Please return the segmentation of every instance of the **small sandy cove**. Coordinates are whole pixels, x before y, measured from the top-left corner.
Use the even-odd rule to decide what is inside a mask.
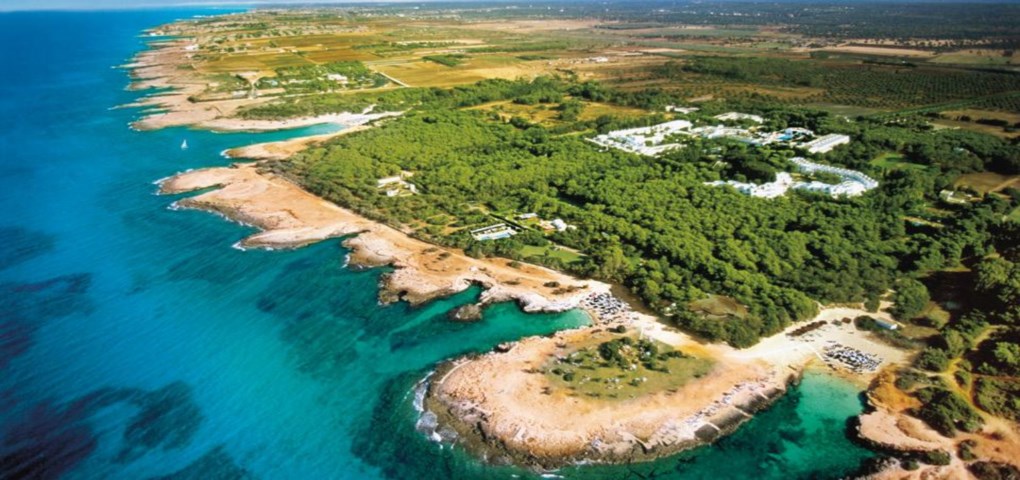
[[[349,236],[343,244],[352,250],[349,263],[356,266],[392,265],[396,269],[384,278],[383,298],[388,300],[403,299],[416,304],[464,290],[474,283],[484,286],[482,302],[515,300],[527,311],[562,311],[578,307],[583,299],[594,293],[609,291],[610,285],[594,281],[583,281],[546,268],[524,264],[512,266],[510,260],[498,258],[474,259],[455,249],[442,248],[410,237],[403,232],[370,220],[313,195],[281,177],[259,171],[255,163],[186,172],[160,181],[160,194],[179,194],[202,189],[215,188],[202,194],[177,201],[176,206],[219,212],[234,220],[257,227],[261,231],[241,241],[239,247],[294,248],[326,239]],[[558,282],[559,288],[545,287],[548,282]]]
[[[571,462],[623,462],[662,456],[712,441],[730,431],[784,393],[806,365],[816,360],[865,385],[874,373],[854,373],[831,361],[825,362],[824,347],[839,344],[880,358],[883,367],[906,361],[904,352],[880,343],[841,319],[873,314],[854,308],[824,308],[813,321],[822,321],[826,324],[805,335],[793,336],[788,333],[810,322],[802,322],[743,351],[723,345],[701,343],[647,315],[632,311],[608,324],[561,332],[551,337],[530,337],[485,355],[454,361],[440,367],[431,378],[424,407],[440,432],[444,427],[454,430],[460,443],[491,461],[524,464],[540,468],[554,468]],[[577,344],[617,324],[695,356],[715,359],[713,370],[679,388],[627,399],[590,398],[553,385],[539,368],[555,358],[564,356]],[[433,434],[437,439],[455,437],[447,431],[445,435]]]
[[[299,152],[317,144],[339,137],[368,129],[369,125],[355,125],[336,132],[318,135],[305,136],[281,141],[261,143],[230,149],[224,153],[228,158],[258,160],[284,160]]]

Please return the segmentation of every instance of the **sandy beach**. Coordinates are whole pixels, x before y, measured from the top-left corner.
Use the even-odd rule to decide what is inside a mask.
[[[370,109],[360,113],[345,112],[308,117],[298,117],[279,120],[249,120],[237,118],[217,118],[201,122],[195,125],[201,128],[216,131],[249,131],[254,132],[280,130],[304,127],[330,123],[350,127],[360,126],[376,120],[399,115],[403,112],[370,113]],[[312,137],[301,137],[307,139]]]
[[[350,134],[370,128],[366,125],[356,125],[331,133],[301,137],[288,140],[261,143],[230,149],[223,153],[229,158],[252,160],[284,160],[299,152],[312,146],[341,136]]]

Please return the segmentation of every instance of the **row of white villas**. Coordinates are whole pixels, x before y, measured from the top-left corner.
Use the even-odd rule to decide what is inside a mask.
[[[819,153],[825,153],[830,151],[837,146],[850,143],[850,137],[842,134],[829,134],[815,139],[809,142],[804,143],[800,146],[805,149],[810,153],[814,154]]]
[[[790,173],[784,172],[777,173],[775,181],[763,184],[758,184],[733,181],[721,181],[706,182],[705,185],[716,186],[728,185],[745,194],[761,198],[774,198],[785,195],[788,190],[795,189],[819,192],[834,197],[850,197],[857,196],[877,187],[880,183],[861,172],[823,164],[813,163],[802,157],[795,157],[790,160],[797,166],[798,171],[805,173],[823,172],[839,176],[842,181],[837,184],[829,184],[817,181],[805,182],[795,181]]]
[[[878,181],[863,173],[855,170],[815,163],[808,160],[802,157],[795,157],[790,160],[798,167],[799,171],[806,173],[822,172],[836,175],[841,177],[845,180],[859,183],[869,190],[875,188],[879,185]]]
[[[657,125],[613,131],[588,139],[592,142],[604,147],[617,149],[649,156],[654,156],[669,150],[682,147],[680,143],[663,143],[668,137],[679,134],[711,139],[727,138],[757,146],[784,143],[801,148],[812,154],[827,153],[837,146],[850,143],[850,137],[842,134],[830,134],[811,139],[815,134],[809,129],[792,127],[773,132],[761,132],[733,126],[717,125],[692,128],[693,124],[686,120],[674,120]],[[730,112],[713,117],[722,120],[751,120],[757,122],[762,121],[760,116],[735,112]]]

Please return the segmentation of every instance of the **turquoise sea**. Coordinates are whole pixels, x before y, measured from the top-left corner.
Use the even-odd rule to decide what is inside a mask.
[[[142,29],[214,10],[147,10],[131,11],[0,14],[0,394],[0,478],[136,479],[141,478],[233,479],[237,478],[362,479],[529,478],[530,472],[484,466],[458,450],[431,443],[414,430],[413,387],[437,362],[468,352],[486,350],[500,342],[584,324],[584,314],[525,315],[512,305],[494,305],[479,324],[447,322],[444,312],[477,296],[473,290],[420,308],[377,305],[376,288],[381,270],[353,271],[343,268],[344,250],[336,240],[294,251],[240,251],[230,247],[251,230],[205,212],[168,210],[174,198],[156,196],[153,181],[182,170],[227,163],[218,153],[230,147],[321,131],[322,127],[264,134],[219,134],[181,129],[137,133],[127,127],[139,111],[111,108],[135,100],[139,93],[126,91],[127,73],[116,68],[145,46]],[[843,435],[844,420],[862,410],[854,386],[813,373],[771,409],[716,445],[655,462],[628,466],[590,466],[565,469],[558,474],[568,478],[782,479],[842,477],[873,454],[850,443]]]

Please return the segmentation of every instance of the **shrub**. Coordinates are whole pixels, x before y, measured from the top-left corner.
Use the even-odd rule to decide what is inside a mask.
[[[966,387],[970,383],[971,377],[969,372],[962,370],[957,370],[954,374],[954,378],[958,385],[962,387]]]
[[[1014,480],[1020,477],[1020,469],[1014,466],[1005,463],[989,462],[976,462],[968,466],[968,468],[974,476],[980,480]]]
[[[959,444],[958,449],[958,455],[961,460],[968,461],[975,460],[977,457],[973,450],[973,448],[978,444],[973,440],[964,440]]]
[[[915,365],[919,368],[934,372],[940,372],[944,371],[948,368],[950,359],[946,351],[938,348],[928,347],[920,353],[915,361]]]
[[[871,295],[865,300],[864,306],[867,311],[872,313],[877,312],[880,306],[880,300],[879,296],[875,295]]]
[[[968,431],[975,431],[981,428],[982,420],[980,416],[966,400],[954,392],[943,388],[929,387],[918,391],[916,395],[922,404],[916,412],[916,416],[943,435],[949,437],[954,436],[957,429]]]
[[[923,310],[930,300],[929,292],[925,286],[921,282],[911,279],[905,279],[897,282],[896,291],[893,297],[894,305],[891,312],[897,319],[906,320],[917,317]]]
[[[933,451],[928,451],[924,452],[919,455],[919,460],[925,464],[942,466],[951,464],[951,456],[948,452],[940,450],[935,450]]]
[[[898,371],[894,385],[899,389],[906,391],[919,384],[926,385],[928,382],[928,377],[924,374],[913,370],[906,369]]]
[[[1020,422],[1020,380],[1003,380],[986,378],[982,377],[977,380],[975,386],[975,402],[979,407],[992,414]]]

